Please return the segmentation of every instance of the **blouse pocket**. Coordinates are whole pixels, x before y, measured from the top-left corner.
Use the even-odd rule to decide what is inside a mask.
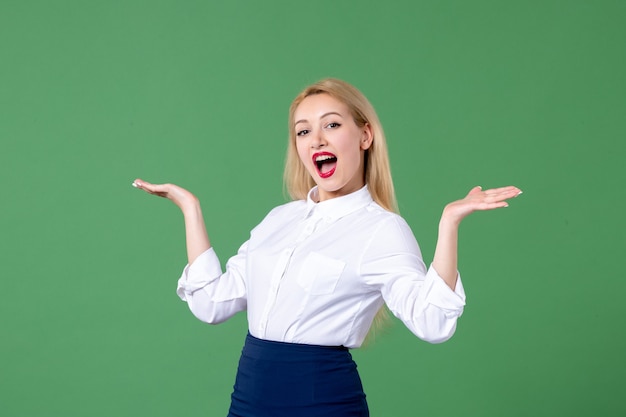
[[[345,267],[345,262],[328,257],[312,251],[306,258],[303,263],[301,271],[298,277],[298,281],[299,285],[312,295],[323,295],[333,293],[341,275]]]

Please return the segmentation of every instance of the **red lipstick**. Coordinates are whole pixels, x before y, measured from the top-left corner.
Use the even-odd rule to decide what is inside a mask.
[[[334,173],[336,169],[337,157],[333,154],[329,152],[318,152],[312,155],[312,159],[313,163],[317,170],[318,174],[321,178],[327,178],[331,177]]]

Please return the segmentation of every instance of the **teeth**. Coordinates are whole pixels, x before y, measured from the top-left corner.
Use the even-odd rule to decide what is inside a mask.
[[[335,157],[334,156],[326,155],[321,155],[323,156],[319,156],[316,158],[316,162],[320,162],[331,159],[335,159]]]

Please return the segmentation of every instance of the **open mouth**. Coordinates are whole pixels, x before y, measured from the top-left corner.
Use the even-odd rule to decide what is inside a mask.
[[[317,169],[318,173],[321,178],[327,178],[333,175],[335,171],[337,162],[337,158],[334,154],[327,152],[320,152],[314,154],[312,158],[313,162]]]

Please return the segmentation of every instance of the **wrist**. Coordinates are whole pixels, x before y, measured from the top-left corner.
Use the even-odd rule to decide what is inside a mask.
[[[440,231],[441,229],[450,230],[458,230],[460,224],[462,219],[457,216],[455,216],[448,211],[445,208],[440,219],[439,225]]]
[[[186,200],[181,201],[180,208],[185,218],[193,217],[201,215],[201,208],[199,200],[194,196],[192,195],[184,199]]]

